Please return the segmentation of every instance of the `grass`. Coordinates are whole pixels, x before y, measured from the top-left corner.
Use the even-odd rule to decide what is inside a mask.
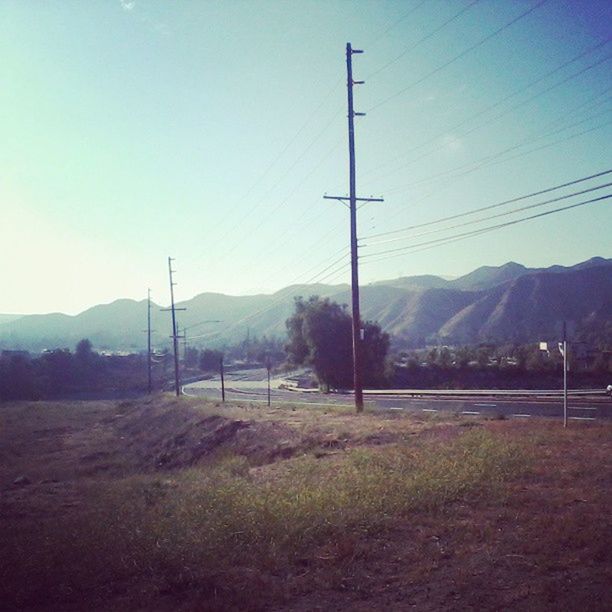
[[[130,411],[134,411],[147,443],[166,443],[165,438],[151,438],[171,413],[167,428],[176,428],[177,403],[168,402],[156,414],[160,399],[144,406],[152,421],[148,425],[142,404],[100,404],[62,409],[55,405],[41,417],[31,405],[10,407],[3,431],[11,432],[14,442],[5,447],[12,468],[48,476],[32,456],[26,463],[26,446],[54,420],[69,430],[47,447],[64,479],[72,459],[73,476],[65,481],[7,490],[7,528],[0,533],[0,598],[8,609],[228,609],[313,608],[324,603],[345,607],[347,594],[367,601],[376,592],[376,607],[394,607],[387,591],[395,583],[419,585],[449,565],[453,567],[453,585],[473,585],[474,543],[484,550],[498,541],[503,528],[512,525],[521,512],[515,501],[534,484],[549,483],[545,504],[556,503],[550,483],[556,478],[564,487],[554,490],[561,503],[571,484],[586,475],[584,464],[570,463],[558,475],[557,448],[562,447],[566,458],[579,458],[576,447],[585,440],[585,429],[558,433],[547,427],[504,422],[476,423],[469,427],[438,419],[432,421],[387,415],[356,417],[338,412],[295,410],[291,407],[259,412],[247,406],[230,407],[231,418],[276,423],[297,432],[302,442],[292,456],[262,465],[260,447],[245,455],[244,447],[224,446],[200,463],[162,471],[144,470],[141,455],[133,449],[138,440],[126,440],[113,449],[109,427],[131,432]],[[121,469],[84,471],[78,458],[91,456],[101,442]],[[526,536],[521,549],[512,544],[507,555],[546,557],[548,563],[559,562],[548,558],[535,538]],[[190,425],[217,414],[220,408],[188,402],[186,415]],[[545,534],[547,517],[535,505],[527,521],[542,517],[537,529]],[[331,439],[345,441],[324,454],[317,452]],[[569,536],[561,527],[547,544],[565,539]],[[461,563],[453,565],[451,551],[466,552]],[[581,545],[591,546],[595,535],[582,533]],[[373,566],[384,576],[384,584],[369,570]],[[494,571],[494,554],[485,565]],[[605,446],[605,427],[597,440]],[[589,495],[583,491],[572,492],[579,499]],[[497,602],[493,600],[483,609],[494,609]],[[446,593],[445,605],[456,596]],[[595,552],[605,561],[602,547]]]

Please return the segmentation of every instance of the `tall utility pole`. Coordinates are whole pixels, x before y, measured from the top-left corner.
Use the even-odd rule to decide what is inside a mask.
[[[563,323],[563,382],[564,391],[563,394],[564,402],[563,400],[564,408],[564,428],[567,428],[568,420],[568,391],[567,384],[568,362],[567,337],[567,324],[565,320]]]
[[[357,202],[382,202],[383,198],[359,198],[356,194],[355,140],[354,129],[354,116],[365,116],[365,113],[355,112],[353,105],[353,86],[357,84],[364,84],[364,81],[354,81],[352,70],[352,54],[363,54],[363,50],[354,50],[348,42],[346,48],[347,82],[348,112],[349,178],[349,196],[345,197],[324,195],[324,199],[334,199],[342,202],[349,201],[350,219],[351,276],[352,300],[352,332],[353,354],[353,370],[355,405],[357,412],[361,412],[363,407],[362,358],[362,348],[358,270],[357,215]]]
[[[170,282],[171,309],[161,309],[164,311],[171,311],[172,315],[172,333],[171,337],[173,341],[175,385],[175,392],[177,397],[180,396],[180,382],[179,365],[178,340],[179,338],[176,317],[176,311],[181,310],[186,310],[186,308],[176,308],[174,300],[174,287],[176,283],[173,280],[173,275],[175,271],[172,268],[172,262],[174,258],[168,256],[169,284]]]
[[[152,392],[152,368],[151,345],[151,290],[149,287],[148,291],[147,306],[147,360],[148,382],[148,393],[151,394]]]
[[[224,373],[224,358],[223,353],[221,353],[219,366],[220,370],[221,387],[222,401],[223,402],[225,402],[225,394]]]
[[[266,355],[266,359],[267,381],[267,406],[270,407],[271,403],[271,390],[270,385],[271,379],[270,381],[271,375],[271,363],[269,355]]]

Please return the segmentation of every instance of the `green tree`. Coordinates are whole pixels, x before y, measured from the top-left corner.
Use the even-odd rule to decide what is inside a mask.
[[[85,338],[79,341],[76,346],[75,351],[75,358],[79,364],[85,366],[90,365],[94,358],[94,354],[91,341]]]
[[[306,301],[300,297],[296,298],[294,314],[286,321],[288,337],[286,349],[290,363],[296,365],[307,364],[312,366],[321,386],[328,388],[352,388],[352,320],[345,307],[329,300],[313,296]],[[389,338],[376,323],[366,322],[363,326],[364,331],[363,350],[363,376],[366,386],[382,384],[385,377],[385,363],[389,345]]]
[[[437,361],[441,368],[446,369],[450,368],[452,359],[450,351],[448,347],[445,346],[440,349],[438,356]]]
[[[199,352],[197,348],[191,347],[187,347],[184,360],[187,367],[196,367],[198,364]]]
[[[218,371],[220,367],[220,362],[223,355],[221,351],[210,349],[205,349],[200,352],[199,366],[202,371]]]

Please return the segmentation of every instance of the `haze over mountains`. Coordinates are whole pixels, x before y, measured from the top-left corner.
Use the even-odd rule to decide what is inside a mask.
[[[483,266],[464,276],[451,280],[429,275],[406,277],[378,282],[361,288],[362,318],[379,322],[393,337],[395,346],[423,346],[429,343],[468,344],[486,341],[499,342],[532,342],[557,339],[562,320],[573,321],[578,333],[588,333],[590,338],[609,338],[612,334],[612,259],[597,257],[570,267],[530,268],[511,262],[499,267]],[[292,313],[294,297],[317,295],[342,303],[350,303],[349,285],[294,285],[272,294],[244,296],[231,296],[215,293],[204,293],[176,305],[188,309],[179,313],[179,327],[187,327],[187,337],[191,346],[214,346],[241,341],[248,335],[284,336],[286,318]],[[141,351],[146,344],[147,302],[121,299],[109,304],[95,306],[75,316],[61,314],[29,315],[17,318],[13,315],[0,315],[0,348],[37,351],[57,347],[73,347],[81,338],[88,337],[97,350]],[[170,315],[154,303],[152,309],[153,343],[156,348],[168,346],[171,330]]]

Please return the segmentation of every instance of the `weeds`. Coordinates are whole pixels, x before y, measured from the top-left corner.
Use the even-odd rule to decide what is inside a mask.
[[[323,461],[307,456],[292,461],[274,479],[254,479],[244,457],[223,456],[213,465],[177,473],[171,478],[137,476],[101,484],[87,492],[88,507],[63,519],[30,525],[29,534],[4,534],[0,596],[18,607],[43,601],[72,599],[85,592],[106,598],[110,588],[136,580],[153,586],[157,592],[181,589],[193,584],[223,595],[227,602],[238,597],[245,584],[234,577],[241,572],[252,577],[252,572],[289,574],[318,547],[343,541],[347,533],[362,534],[383,530],[390,522],[418,510],[429,509],[433,511],[471,494],[492,492],[526,463],[519,448],[484,430],[471,430],[449,443],[431,443],[415,447],[404,445],[355,449]]]

